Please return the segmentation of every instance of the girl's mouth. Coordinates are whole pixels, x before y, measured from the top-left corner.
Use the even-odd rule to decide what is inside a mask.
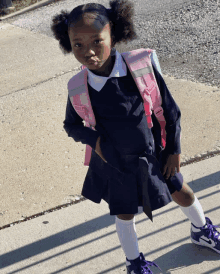
[[[94,62],[90,62],[87,64],[92,65],[97,65],[99,63],[96,61],[92,61]]]
[[[92,65],[97,65],[98,63],[98,61],[96,60],[89,60],[87,63],[87,64]]]

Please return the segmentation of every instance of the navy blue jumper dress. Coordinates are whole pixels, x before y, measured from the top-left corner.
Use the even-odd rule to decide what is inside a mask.
[[[109,205],[110,215],[129,214],[136,214],[138,211],[138,206],[143,206],[143,184],[148,177],[148,182],[147,186],[151,210],[155,210],[164,206],[172,201],[171,193],[181,190],[183,182],[182,174],[176,172],[174,176],[165,179],[161,173],[167,157],[170,154],[181,154],[180,139],[180,134],[181,128],[180,123],[181,113],[159,72],[153,67],[154,73],[161,93],[162,101],[162,106],[166,123],[166,148],[163,150],[161,142],[160,124],[152,113],[153,128],[149,129],[147,123],[143,104],[143,100],[127,66],[127,75],[122,77],[113,77],[108,80],[99,93],[88,84],[89,94],[96,121],[95,131],[84,126],[82,118],[76,113],[68,96],[64,128],[69,136],[78,142],[92,146],[92,153],[89,167],[84,182],[81,194],[88,199],[96,203],[100,203],[103,198]],[[106,164],[95,151],[96,141],[99,136],[101,137],[100,142],[100,147],[107,162]],[[140,158],[145,159],[148,165],[140,164]]]

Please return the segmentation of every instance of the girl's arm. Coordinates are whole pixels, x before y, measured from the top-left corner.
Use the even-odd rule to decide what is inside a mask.
[[[180,123],[181,117],[181,113],[179,108],[167,87],[164,81],[164,80],[158,71],[153,67],[154,72],[161,95],[162,99],[162,107],[164,111],[164,116],[166,121],[166,125],[165,129],[167,134],[166,137],[166,148],[167,154],[180,154],[181,152],[180,136],[181,128]]]
[[[82,142],[83,144],[87,144],[92,147],[99,156],[106,162],[107,157],[105,157],[102,153],[103,150],[108,156],[109,162],[114,168],[116,165],[116,168],[120,169],[120,166],[117,159],[118,157],[119,156],[115,155],[115,150],[113,146],[107,141],[102,138],[101,139],[102,135],[95,131],[83,125],[83,120],[76,112],[72,105],[68,95],[68,97],[66,111],[66,117],[63,123],[64,123],[64,128],[67,133],[69,137],[71,137],[77,142]]]
[[[162,99],[162,107],[164,111],[164,115],[166,122],[166,127],[165,127],[167,135],[166,136],[166,149],[165,147],[167,157],[165,165],[163,167],[163,175],[167,180],[170,176],[174,176],[175,172],[180,172],[180,155],[181,151],[180,136],[181,128],[180,124],[181,114],[180,110],[178,106],[175,102],[164,81],[162,77],[158,71],[154,68],[155,75],[160,91]]]
[[[92,130],[91,128],[85,127],[83,123],[83,119],[78,115],[72,105],[68,95],[68,97],[66,109],[66,116],[64,122],[64,128],[68,135],[68,137],[72,137],[76,142],[82,142],[83,144],[87,144],[93,148],[95,151],[97,139],[101,135],[96,131]]]

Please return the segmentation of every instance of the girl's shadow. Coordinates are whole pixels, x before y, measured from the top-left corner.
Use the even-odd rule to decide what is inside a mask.
[[[161,273],[166,274],[171,274],[175,269],[176,271],[179,269],[185,268],[192,265],[198,265],[198,267],[202,262],[207,261],[219,261],[220,259],[219,254],[218,254],[213,250],[209,248],[196,245],[192,243],[188,243],[182,245],[163,255],[154,260],[155,263],[159,265],[163,272]],[[220,273],[220,266],[208,272],[204,272],[205,270],[206,269],[202,269],[201,270],[202,266],[200,266],[201,268],[198,268],[198,272],[195,273],[201,273],[208,273]],[[155,267],[154,269],[154,273],[160,273],[162,272],[157,271]],[[183,273],[191,273],[189,269],[187,270]]]

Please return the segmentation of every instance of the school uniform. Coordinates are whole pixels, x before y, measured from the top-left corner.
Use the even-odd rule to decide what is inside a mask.
[[[152,113],[153,128],[149,129],[146,118],[143,104],[143,100],[128,68],[121,54],[115,51],[115,64],[109,77],[101,77],[94,74],[88,69],[88,89],[91,102],[96,121],[95,131],[89,128],[84,127],[82,118],[76,113],[68,96],[64,127],[69,137],[71,137],[77,142],[79,141],[92,147],[92,153],[90,162],[81,194],[85,197],[96,203],[100,203],[103,198],[109,205],[110,215],[127,214],[136,214],[138,211],[138,206],[143,206],[144,194],[146,203],[149,205],[152,211],[162,207],[169,203],[172,199],[171,194],[177,190],[182,189],[183,179],[181,173],[177,173],[168,179],[165,180],[161,172],[168,154],[181,154],[180,139],[180,134],[181,128],[180,123],[181,113],[159,72],[153,67],[154,73],[161,93],[162,101],[162,106],[166,123],[166,148],[163,150],[161,142],[160,124]],[[101,135],[100,148],[107,162],[106,164],[95,151],[96,141]]]

